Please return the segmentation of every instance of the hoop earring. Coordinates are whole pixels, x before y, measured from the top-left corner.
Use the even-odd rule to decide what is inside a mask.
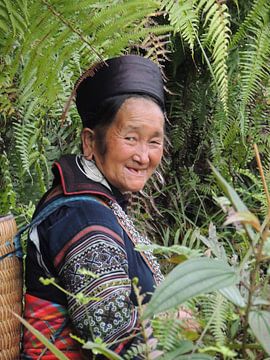
[[[96,182],[100,182],[105,179],[103,175],[97,167],[94,160],[88,160],[83,156],[85,155],[78,155],[78,159],[79,158],[82,165],[82,167],[79,167],[80,169],[84,174],[86,176]],[[76,161],[77,163],[77,158]]]

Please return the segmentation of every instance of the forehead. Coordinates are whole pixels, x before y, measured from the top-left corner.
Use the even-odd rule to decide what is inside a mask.
[[[142,129],[152,129],[159,132],[163,133],[164,123],[164,115],[161,109],[155,102],[148,99],[142,98],[130,98],[124,102],[117,113],[115,118],[114,125],[119,129],[124,129],[138,131]]]

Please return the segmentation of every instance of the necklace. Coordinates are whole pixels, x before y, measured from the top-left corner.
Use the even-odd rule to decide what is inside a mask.
[[[81,155],[76,155],[76,164],[80,171],[89,179],[95,182],[96,182],[100,183],[106,187],[110,190],[112,190],[111,189],[108,183],[101,172],[100,171],[93,160],[87,160]]]
[[[146,237],[143,236],[136,230],[133,222],[122,209],[120,205],[113,201],[109,201],[108,205],[112,210],[119,222],[122,227],[127,233],[135,246],[140,244],[145,245],[151,245],[150,240]],[[152,251],[149,250],[145,251],[141,251],[141,255],[152,270],[153,274],[155,280],[157,285],[163,281],[164,277],[161,272],[159,265]]]

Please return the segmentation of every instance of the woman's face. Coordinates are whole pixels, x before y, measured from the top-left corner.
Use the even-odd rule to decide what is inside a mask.
[[[106,153],[101,156],[94,140],[93,145],[93,154],[98,167],[108,181],[122,192],[130,191],[135,192],[141,190],[160,162],[163,154],[164,130],[164,117],[162,112],[158,105],[150,100],[142,98],[131,98],[125,101],[117,113],[115,118],[112,124],[107,131],[106,136]]]

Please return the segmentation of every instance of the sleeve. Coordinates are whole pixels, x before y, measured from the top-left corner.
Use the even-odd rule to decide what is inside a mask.
[[[62,242],[62,246],[54,258],[54,265],[57,271],[60,281],[65,289],[69,294],[67,298],[68,302],[68,309],[76,334],[86,340],[92,340],[99,337],[106,342],[111,342],[130,335],[135,332],[138,319],[136,308],[130,299],[131,289],[131,282],[128,275],[128,262],[123,239],[119,231],[115,231],[112,216],[108,213],[109,209],[103,210],[103,218],[97,217],[89,220],[90,209],[84,209],[69,211],[69,215],[64,217],[64,221],[54,224],[54,228],[58,223],[58,231],[59,236],[58,241]],[[73,231],[71,236],[66,237],[65,227],[80,221],[79,231]],[[73,295],[82,295],[89,300],[82,303]],[[89,276],[89,272],[94,273],[95,277]],[[85,218],[89,219],[87,221],[81,220]],[[62,232],[59,228],[62,226]]]

